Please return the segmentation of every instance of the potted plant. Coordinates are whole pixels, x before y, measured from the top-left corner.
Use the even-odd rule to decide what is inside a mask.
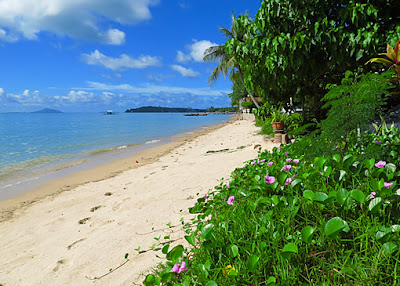
[[[283,130],[284,126],[284,122],[287,118],[289,116],[285,113],[280,112],[280,110],[279,109],[275,109],[271,114],[271,123],[273,127],[274,130]]]

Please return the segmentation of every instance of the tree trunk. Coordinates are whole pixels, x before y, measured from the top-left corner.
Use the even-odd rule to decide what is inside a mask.
[[[258,110],[259,106],[258,102],[257,102],[252,94],[252,93],[249,92],[246,87],[244,81],[240,66],[239,65],[237,66],[239,73],[240,77],[244,87],[245,87],[246,90],[252,101]]]

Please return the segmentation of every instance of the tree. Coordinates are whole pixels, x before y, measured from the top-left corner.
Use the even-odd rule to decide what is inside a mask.
[[[211,85],[213,81],[217,80],[222,73],[226,77],[229,73],[229,76],[232,81],[237,80],[241,80],[244,86],[244,80],[242,74],[241,68],[236,59],[234,55],[226,53],[225,44],[218,46],[213,46],[209,48],[205,51],[205,55],[203,59],[205,61],[213,62],[217,60],[219,61],[219,65],[213,70],[209,78],[209,84]],[[234,13],[232,13],[232,20],[231,31],[223,27],[219,27],[220,30],[228,40],[233,39],[237,41],[244,42],[247,36],[245,30],[239,30],[236,24],[236,18]],[[251,98],[257,109],[259,106],[252,93],[251,92],[247,92]],[[239,78],[234,76],[235,72],[239,74]],[[247,16],[247,12],[245,15]]]
[[[364,1],[348,0],[343,1],[317,0],[292,1],[288,0],[263,0],[254,20],[250,21],[248,17],[243,15],[236,19],[236,28],[241,31],[246,31],[247,35],[243,42],[233,38],[228,40],[225,46],[229,55],[235,58],[242,71],[245,84],[248,90],[262,89],[266,91],[268,97],[273,100],[287,102],[290,97],[294,96],[303,102],[306,100],[318,103],[326,92],[325,86],[329,83],[339,83],[346,70],[352,70],[361,65],[384,44],[400,37],[400,15],[399,11],[400,2],[396,0],[370,0]]]

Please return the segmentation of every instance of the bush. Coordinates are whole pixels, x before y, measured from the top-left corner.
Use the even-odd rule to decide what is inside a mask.
[[[309,137],[297,140],[294,144],[261,153],[257,159],[249,161],[245,167],[236,169],[228,183],[222,183],[205,196],[201,196],[189,212],[198,216],[185,226],[195,225],[193,229],[187,228],[185,238],[192,248],[187,249],[180,245],[170,250],[168,244],[161,250],[166,254],[167,262],[161,271],[147,276],[144,285],[276,285],[304,285],[324,283],[328,285],[398,285],[400,281],[399,253],[400,239],[400,175],[399,166],[400,134],[395,128],[378,134],[363,133],[361,142],[352,132],[348,138],[350,147],[333,146],[327,141],[319,141]],[[321,148],[322,154],[315,157],[309,156],[308,151]]]

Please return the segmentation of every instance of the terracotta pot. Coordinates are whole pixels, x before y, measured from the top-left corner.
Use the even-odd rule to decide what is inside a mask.
[[[284,126],[284,123],[282,122],[272,122],[272,126],[274,130],[283,130]]]

